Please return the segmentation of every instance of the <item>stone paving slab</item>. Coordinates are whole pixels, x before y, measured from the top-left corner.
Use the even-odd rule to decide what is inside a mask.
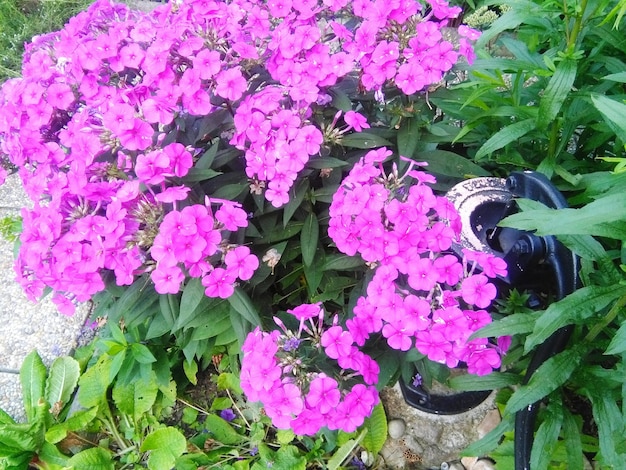
[[[84,325],[89,312],[89,305],[81,305],[73,317],[64,316],[58,312],[55,305],[47,298],[38,303],[29,301],[15,279],[14,266],[14,244],[0,237],[0,407],[15,419],[22,422],[25,418],[18,372],[25,357],[36,348],[46,365],[50,365],[56,357],[67,355],[76,347],[78,339],[84,332]],[[0,186],[0,219],[10,215],[19,215],[21,208],[30,206],[29,202],[21,187],[19,177],[14,174],[9,177],[4,185]]]

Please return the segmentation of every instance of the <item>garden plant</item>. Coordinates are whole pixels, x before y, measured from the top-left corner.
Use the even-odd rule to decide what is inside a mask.
[[[78,302],[92,301],[97,340],[71,358],[60,358],[47,370],[35,353],[27,358],[21,372],[28,424],[0,415],[0,455],[6,468],[200,468],[293,468],[383,465],[375,459],[386,438],[386,419],[377,391],[401,378],[445,381],[448,370],[463,364],[470,374],[450,380],[450,386],[467,390],[499,388],[503,422],[467,453],[492,456],[501,468],[513,468],[511,431],[515,412],[543,398],[530,468],[583,468],[584,457],[604,468],[623,468],[624,398],[624,249],[626,214],[622,152],[626,141],[623,96],[626,44],[619,31],[622,9],[616,2],[514,2],[490,12],[497,18],[483,34],[461,23],[463,8],[440,1],[227,1],[193,0],[163,4],[147,14],[101,0],[71,19],[61,31],[36,36],[26,48],[20,77],[7,80],[0,91],[0,148],[8,169],[16,169],[34,206],[23,211],[16,266],[17,280],[33,301],[49,294],[62,312],[71,316]],[[582,258],[581,289],[562,300],[543,299],[542,309],[531,310],[525,292],[497,297],[496,280],[507,273],[502,258],[455,248],[461,229],[459,216],[442,191],[470,176],[506,176],[513,169],[533,169],[548,175],[569,198],[572,209],[555,211],[523,199],[504,225],[556,237]],[[558,329],[574,324],[570,345],[539,368],[526,385],[523,378],[532,351]],[[201,406],[181,397],[200,381],[215,394]],[[216,371],[207,382],[202,371]]]

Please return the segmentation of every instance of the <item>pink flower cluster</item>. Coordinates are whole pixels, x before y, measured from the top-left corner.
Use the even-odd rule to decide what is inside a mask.
[[[241,387],[251,401],[262,401],[266,412],[276,427],[284,429],[291,428],[297,435],[313,435],[324,427],[352,432],[358,428],[371,413],[379,399],[375,385],[378,380],[379,369],[377,363],[355,346],[351,333],[335,323],[327,328],[323,323],[324,310],[319,304],[305,304],[288,311],[300,321],[298,332],[289,331],[280,320],[274,319],[281,329],[263,333],[259,328],[249,334],[242,348],[244,354],[241,371]],[[333,367],[329,360],[336,361],[337,366]]]
[[[492,320],[486,309],[496,296],[496,288],[489,279],[506,274],[506,262],[492,255],[464,250],[462,255],[454,254],[451,249],[460,232],[460,219],[451,203],[444,197],[436,196],[428,184],[434,182],[433,176],[413,169],[415,162],[408,162],[408,170],[401,176],[395,168],[389,175],[384,172],[381,162],[392,153],[383,148],[368,152],[353,168],[334,197],[330,209],[329,234],[341,252],[351,255],[358,254],[376,270],[365,295],[359,298],[354,309],[354,317],[346,321],[347,327],[357,345],[363,345],[371,334],[381,332],[391,348],[406,351],[414,346],[430,359],[454,367],[463,362],[467,364],[469,373],[486,374],[500,366],[500,354],[507,348],[507,339],[503,337],[495,347],[486,338],[469,340],[470,335]]]
[[[460,12],[442,0],[430,0],[426,7],[413,0],[301,1],[223,0],[188,0],[161,5],[149,14],[132,11],[125,6],[99,0],[56,33],[35,37],[25,53],[22,78],[7,81],[0,90],[0,150],[18,169],[27,193],[35,205],[24,213],[25,228],[16,269],[19,282],[33,299],[50,287],[63,310],[71,313],[74,300],[85,300],[103,288],[102,271],[112,270],[119,285],[132,283],[136,275],[155,270],[152,276],[160,292],[173,292],[187,275],[201,274],[209,292],[222,296],[232,289],[233,272],[207,269],[207,258],[215,255],[219,230],[196,230],[193,241],[204,248],[178,249],[174,257],[162,254],[174,234],[168,224],[180,207],[193,206],[198,213],[212,209],[196,207],[204,195],[194,187],[198,175],[187,178],[207,145],[228,132],[189,137],[188,133],[212,123],[222,132],[234,125],[231,143],[245,152],[246,173],[252,188],[278,208],[287,202],[296,176],[325,143],[322,107],[331,103],[332,88],[349,75],[360,80],[360,88],[382,93],[385,86],[395,86],[407,94],[416,93],[442,77],[460,56],[473,60],[469,41],[476,33],[464,27],[458,49],[442,37],[441,29]],[[344,110],[347,127],[356,131],[369,126],[360,119],[351,124],[354,111]],[[159,233],[157,249],[151,248]]]

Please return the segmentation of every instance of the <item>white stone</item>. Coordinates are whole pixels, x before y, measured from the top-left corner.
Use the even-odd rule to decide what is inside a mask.
[[[495,464],[491,461],[487,459],[478,459],[474,465],[468,470],[496,470],[496,468]]]
[[[388,424],[388,432],[390,437],[394,439],[398,439],[404,435],[406,429],[406,425],[403,419],[391,419]]]

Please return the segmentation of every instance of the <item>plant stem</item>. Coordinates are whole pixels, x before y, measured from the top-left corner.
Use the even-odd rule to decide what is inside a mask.
[[[588,4],[588,0],[582,0],[581,5],[580,11],[576,18],[571,34],[568,38],[567,49],[567,53],[569,54],[574,52],[574,48],[576,44],[579,35],[582,28],[583,18]]]
[[[612,322],[614,321],[620,311],[626,304],[626,294],[616,301],[607,314],[600,322],[594,325],[594,326],[585,337],[584,341],[588,342],[592,342],[602,330]]]

